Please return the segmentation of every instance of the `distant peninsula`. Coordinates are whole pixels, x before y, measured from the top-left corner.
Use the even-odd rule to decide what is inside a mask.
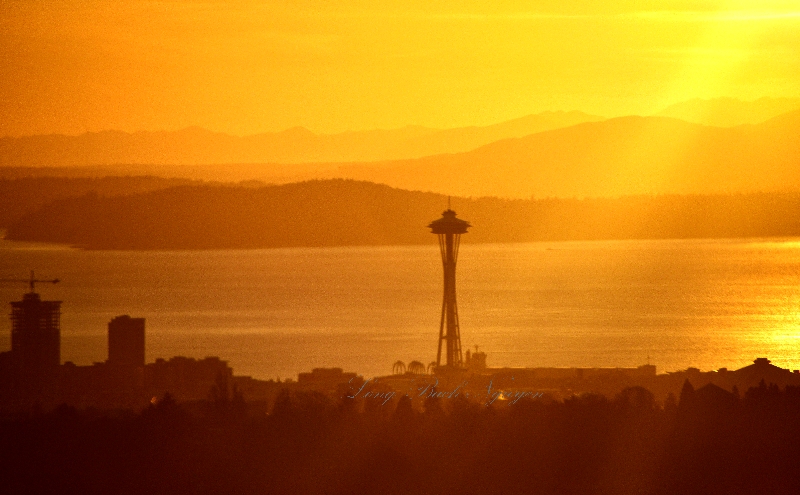
[[[335,179],[279,185],[140,182],[141,190],[127,194],[84,192],[85,183],[76,183],[80,194],[66,195],[45,204],[36,204],[7,221],[6,239],[66,244],[89,249],[126,250],[265,248],[428,244],[435,241],[425,226],[447,207],[448,198],[441,194],[403,190],[369,182]],[[800,235],[800,193],[763,193],[759,194],[630,196],[614,199],[545,199],[451,198],[452,208],[473,224],[466,243],[487,243],[611,239],[711,238],[790,236]]]

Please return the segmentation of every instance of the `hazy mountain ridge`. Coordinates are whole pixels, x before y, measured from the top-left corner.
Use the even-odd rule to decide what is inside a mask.
[[[752,101],[745,101],[725,97],[712,99],[701,99],[697,98],[672,105],[654,115],[676,118],[689,122],[720,127],[730,127],[747,124],[758,124],[785,113],[800,109],[800,98],[775,98],[765,97]]]
[[[546,112],[484,127],[468,127],[442,130],[413,126],[397,129],[348,132],[327,135],[314,133],[300,126],[279,132],[237,137],[193,127],[171,132],[164,131],[127,133],[118,131],[106,131],[75,136],[55,135],[0,138],[0,166],[61,166],[127,164],[160,164],[183,165],[252,163],[276,163],[291,164],[321,162],[371,161],[419,157],[437,154],[467,151],[500,139],[520,136],[588,121],[598,121],[604,118],[575,111],[571,112]]]
[[[712,194],[791,191],[800,189],[800,109],[758,123],[725,128],[691,123],[675,118],[630,116],[576,124],[517,137],[499,139],[469,151],[397,160],[301,163],[235,163],[211,165],[113,165],[58,169],[87,175],[148,173],[153,175],[234,181],[259,180],[274,183],[287,183],[313,179],[346,178],[381,183],[400,188],[463,196],[534,197],[612,197],[642,194]],[[422,127],[397,130],[421,142],[439,132],[438,144],[449,131],[433,131]],[[213,140],[230,138],[196,129],[183,131],[182,136],[204,136],[196,151],[202,156],[201,146],[214,147]],[[491,138],[529,127],[525,122],[510,121],[493,130]],[[296,144],[303,139],[318,139],[303,128],[283,132],[285,139]],[[452,132],[453,139],[475,133],[488,137],[488,128],[464,128]],[[338,143],[361,141],[365,133],[350,133]],[[373,137],[396,131],[370,131]]]
[[[622,117],[498,141],[469,152],[389,162],[341,164],[330,176],[384,183],[404,189],[427,190],[463,196],[540,197],[611,197],[641,194],[709,194],[797,190],[800,185],[800,109],[758,124],[724,128],[705,126],[665,117]]]
[[[96,249],[211,249],[426,244],[436,240],[425,226],[444,209],[448,198],[438,194],[406,191],[379,184],[342,180],[331,180],[252,188],[216,185],[188,185],[124,196],[104,197],[93,194],[59,200],[21,217],[8,230],[7,239],[61,243]],[[459,215],[472,223],[467,243],[608,239],[800,236],[800,193],[711,196],[641,196],[616,199],[590,199],[508,200],[493,198],[454,198],[452,202]]]

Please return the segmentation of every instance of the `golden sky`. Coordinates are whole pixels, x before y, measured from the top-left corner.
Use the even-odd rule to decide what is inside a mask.
[[[171,130],[193,125],[240,135],[304,126],[318,132],[400,127],[411,124],[438,127],[485,125],[545,110],[580,110],[606,116],[653,113],[670,104],[692,98],[729,96],[750,100],[765,96],[800,96],[800,1],[640,1],[554,0],[518,2],[490,0],[434,1],[222,1],[3,0],[0,4],[0,135],[51,133],[75,134],[106,129],[135,130]]]

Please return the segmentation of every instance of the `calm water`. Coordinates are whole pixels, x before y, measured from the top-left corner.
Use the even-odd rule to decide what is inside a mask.
[[[176,355],[202,357],[215,354],[229,361],[236,374],[265,378],[290,377],[317,366],[337,366],[369,376],[389,373],[394,360],[431,362],[435,357],[442,286],[438,246],[161,252],[101,252],[0,241],[0,278],[25,278],[31,268],[44,278],[60,278],[63,283],[38,287],[44,298],[62,300],[62,359],[82,364],[106,360],[106,323],[119,313],[146,318],[148,360]],[[783,367],[800,368],[800,239],[627,241],[470,245],[465,235],[458,264],[458,297],[463,347],[478,345],[487,352],[490,366],[636,366],[651,361],[659,370],[737,368],[762,355]],[[21,299],[25,284],[0,284],[0,305]],[[0,350],[10,349],[10,322],[0,317]]]

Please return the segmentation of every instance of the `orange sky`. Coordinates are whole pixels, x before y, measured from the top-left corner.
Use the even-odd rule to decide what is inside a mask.
[[[579,110],[607,116],[651,113],[680,100],[726,96],[753,99],[763,96],[800,96],[800,1],[640,1],[600,2],[595,0],[520,2],[476,1],[254,1],[3,1],[0,5],[0,135],[51,133],[75,134],[106,129],[137,130],[175,129],[193,125],[240,135],[303,126],[318,132],[399,127],[410,124],[440,127],[489,124],[544,110]]]

